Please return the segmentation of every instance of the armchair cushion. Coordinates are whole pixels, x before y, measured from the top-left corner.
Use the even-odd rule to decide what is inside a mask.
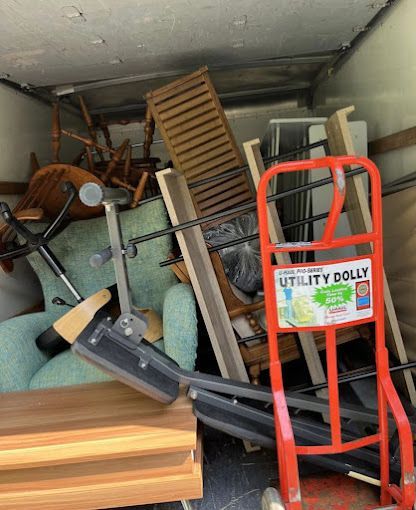
[[[167,355],[171,357],[183,368],[189,370],[193,370],[195,365],[197,342],[197,320],[194,294],[190,285],[179,283],[169,288],[165,295],[163,313],[164,349]]]
[[[13,318],[0,323],[0,392],[20,391],[27,390],[33,376],[48,360],[48,356],[41,352],[37,347],[35,343],[37,336],[47,329],[51,323],[50,315],[45,312],[42,312]]]
[[[86,362],[68,350],[57,355],[37,371],[32,378],[29,385],[29,389],[34,389],[72,385],[97,382],[102,382],[111,380],[112,378],[92,365]]]

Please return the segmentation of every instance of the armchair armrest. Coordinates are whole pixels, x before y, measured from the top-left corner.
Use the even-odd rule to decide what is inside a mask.
[[[179,283],[169,288],[165,295],[163,310],[164,349],[167,355],[171,357],[183,368],[189,370],[193,370],[195,365],[198,336],[195,297],[191,285]]]
[[[21,391],[28,390],[30,381],[33,376],[48,360],[48,356],[40,351],[37,347],[35,343],[36,338],[51,325],[52,321],[50,315],[46,312],[41,312],[12,318],[0,323],[0,392]]]

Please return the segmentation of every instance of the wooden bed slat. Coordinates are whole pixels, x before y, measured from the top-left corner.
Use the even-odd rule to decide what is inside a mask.
[[[174,110],[178,106],[190,101],[198,96],[205,93],[209,93],[208,87],[203,83],[199,83],[198,85],[188,90],[184,93],[177,97],[170,98],[163,102],[159,104],[159,112],[162,113],[166,111],[170,111]]]
[[[214,108],[206,113],[181,124],[173,128],[169,129],[169,136],[171,142],[176,141],[176,136],[183,135],[181,143],[192,138],[193,136],[192,131],[196,128],[202,128],[206,126],[207,122],[215,120],[217,121],[219,125],[222,125],[221,121],[218,117],[218,115]]]
[[[160,113],[160,118],[164,121],[168,121],[173,118],[176,120],[180,119],[185,112],[189,112],[191,110],[195,111],[195,107],[208,103],[209,105],[206,110],[213,108],[210,108],[212,104],[210,101],[210,96],[208,92],[201,91],[201,93],[198,93],[192,100],[186,101],[178,105],[173,108],[166,110]]]
[[[196,162],[197,165],[200,161],[204,161],[206,153],[209,152],[211,157],[213,152],[214,151],[221,146],[224,146],[228,152],[229,148],[229,142],[225,137],[220,135],[220,136],[206,142],[198,146],[191,150],[182,153],[179,157],[183,165],[188,164],[189,161]]]
[[[233,162],[233,167],[235,167],[235,160],[232,154],[228,152],[219,155],[214,159],[208,161],[207,163],[198,165],[188,170],[184,169],[183,172],[187,180],[196,178],[201,179],[208,176],[204,174],[209,170],[214,170],[212,176],[222,173],[221,169],[218,167],[223,163]]]
[[[158,89],[147,94],[146,97],[150,96],[155,99],[155,103],[159,104],[161,102],[180,93],[185,91],[199,83],[204,83],[203,73],[208,69],[205,67],[191,74],[174,81]]]
[[[220,129],[225,133],[225,131],[219,119],[215,116],[214,120],[208,121],[204,121],[193,129],[188,129],[185,133],[181,133],[175,136],[171,132],[172,140],[171,138],[172,144],[176,150],[181,151],[183,146],[190,144],[198,144],[198,138],[207,133],[213,131],[215,132]]]
[[[206,200],[202,201],[200,200],[198,201],[199,207],[205,211],[210,207],[214,205],[222,207],[224,206],[224,201],[226,201],[227,208],[228,206],[229,208],[231,200],[235,197],[251,197],[251,194],[247,196],[247,189],[244,182],[235,187],[229,188],[224,192],[220,194],[218,192],[212,197]]]
[[[229,141],[222,126],[219,126],[214,128],[208,129],[199,136],[192,137],[191,139],[179,144],[173,143],[175,149],[179,155],[185,152],[191,153],[190,152],[216,138],[222,137],[225,141]]]
[[[223,186],[227,188],[227,189],[232,188],[242,183],[246,183],[245,177],[242,175],[240,175],[229,178],[226,182],[224,180],[210,184],[208,187],[203,186],[195,188],[192,190],[195,197],[198,201],[203,201],[209,198],[215,194],[218,194],[219,190],[216,188],[219,186]]]

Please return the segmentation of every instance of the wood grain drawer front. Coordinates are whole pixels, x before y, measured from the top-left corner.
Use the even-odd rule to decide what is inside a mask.
[[[189,401],[183,394],[173,405],[167,406],[154,401],[126,386],[116,382],[111,382],[18,393],[0,394],[0,407],[2,411],[2,419],[0,423],[0,470],[21,469],[31,467],[62,464],[125,457],[167,454],[180,451],[188,452],[196,448],[196,421]]]
[[[197,499],[202,497],[202,442],[198,440],[196,452],[181,452],[164,455],[137,457],[38,468],[7,471],[2,473],[0,487],[0,507],[9,510],[88,510],[158,503],[186,499]]]

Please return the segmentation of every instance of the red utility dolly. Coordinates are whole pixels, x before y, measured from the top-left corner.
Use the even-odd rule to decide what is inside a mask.
[[[273,397],[281,498],[269,488],[266,496],[268,508],[302,510],[302,505],[297,456],[341,453],[378,443],[380,450],[381,507],[411,510],[415,502],[415,487],[413,441],[410,424],[390,377],[388,351],[385,344],[381,191],[380,175],[376,166],[365,157],[345,156],[283,163],[268,169],[261,178],[258,190],[257,200],[270,359],[270,369]],[[331,440],[328,444],[313,446],[296,446],[285,396],[277,337],[280,332],[324,331],[326,338],[326,354],[329,397]],[[377,433],[353,441],[343,442],[341,428],[338,383],[336,331],[343,327],[360,325],[369,322],[375,322],[375,356],[377,375],[378,415],[379,426]],[[269,236],[267,192],[271,179],[282,173],[313,170],[329,168],[333,179],[333,199],[322,239],[317,241],[273,244]],[[370,178],[373,231],[342,237],[334,237],[337,224],[344,205],[347,185],[344,168],[353,165],[363,166]],[[372,243],[373,251],[367,255],[315,263],[277,265],[272,262],[273,254],[285,252],[321,251]],[[400,448],[401,474],[401,488],[389,481],[389,446],[388,409],[392,414],[397,426]],[[276,506],[270,504],[275,496]]]

